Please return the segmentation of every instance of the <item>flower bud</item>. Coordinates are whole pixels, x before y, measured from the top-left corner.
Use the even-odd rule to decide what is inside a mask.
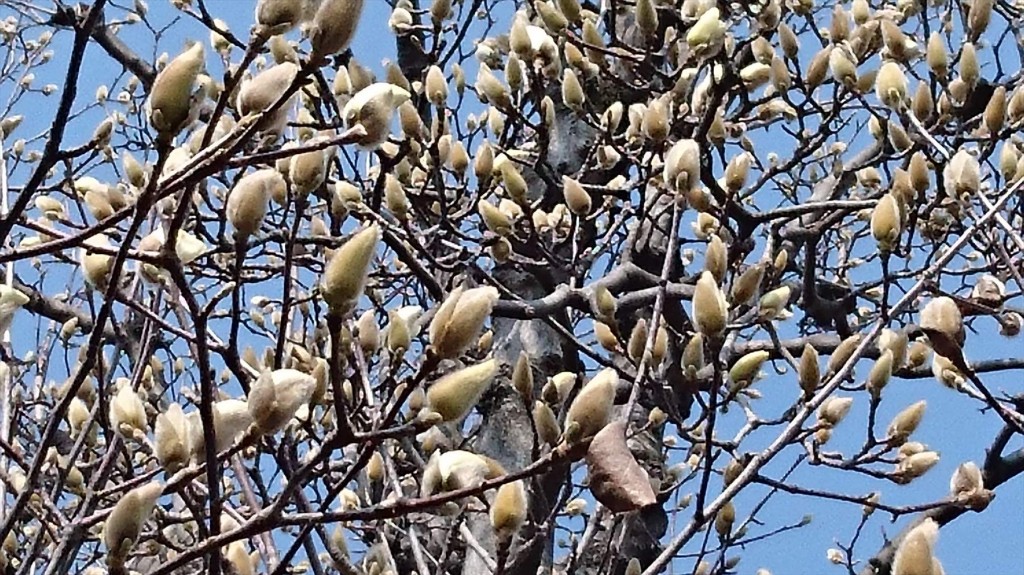
[[[247,399],[249,415],[261,433],[272,434],[284,428],[302,406],[308,405],[316,386],[316,380],[311,376],[294,369],[280,369],[272,371],[264,370],[252,386]]]
[[[721,508],[715,518],[715,529],[721,539],[725,540],[729,538],[732,532],[732,528],[735,521],[735,508],[732,501],[727,501]]]
[[[328,167],[326,150],[315,150],[294,155],[289,160],[288,180],[292,183],[294,193],[300,197],[304,197],[319,188],[326,179]]]
[[[762,321],[771,321],[777,318],[785,309],[789,302],[791,295],[791,288],[788,286],[783,286],[773,290],[762,296],[759,302],[759,319]]]
[[[204,50],[202,44],[196,42],[187,50],[175,58],[159,73],[154,81],[147,104],[150,122],[157,131],[166,137],[173,137],[188,123],[193,105],[193,88],[197,77],[204,65]]]
[[[103,541],[108,550],[107,562],[112,568],[123,564],[129,550],[138,538],[146,521],[149,517],[163,491],[163,485],[157,481],[153,481],[130,491],[119,499],[104,522],[103,531]]]
[[[887,61],[881,67],[876,78],[876,95],[883,104],[894,110],[900,111],[904,106],[908,95],[908,85],[906,77],[900,65],[892,61]]]
[[[109,416],[111,427],[118,433],[124,437],[131,438],[136,430],[143,432],[147,429],[147,418],[144,403],[137,393],[128,385],[123,385],[110,403]]]
[[[371,355],[375,353],[380,347],[381,334],[373,310],[366,310],[359,318],[357,322],[357,333],[360,346],[364,354]]]
[[[425,93],[427,98],[434,106],[443,107],[447,100],[448,93],[447,82],[440,67],[433,65],[427,71],[425,83]]]
[[[503,485],[498,489],[490,510],[490,518],[492,526],[499,541],[510,541],[527,519],[528,505],[527,494],[522,480],[517,480]]]
[[[705,256],[704,268],[712,274],[716,282],[721,282],[724,278],[728,264],[728,259],[726,247],[724,243],[718,235],[714,234],[710,238],[706,251]]]
[[[695,188],[700,185],[700,148],[696,141],[691,139],[683,139],[676,142],[669,150],[666,156],[662,176],[667,186],[678,191],[685,191]]]
[[[340,53],[347,49],[354,37],[360,19],[363,6],[363,0],[322,0],[313,18],[312,24],[308,31],[311,46],[310,61],[318,62],[332,55]]]
[[[939,31],[933,31],[929,37],[926,50],[926,61],[933,74],[940,78],[945,78],[948,73],[948,55],[945,44]]]
[[[179,403],[171,403],[166,411],[157,415],[155,425],[155,437],[154,446],[155,454],[162,467],[169,473],[174,473],[189,463],[190,451],[189,441],[190,437],[187,421]]]
[[[614,402],[616,387],[619,379],[616,371],[611,368],[606,368],[594,376],[581,390],[570,406],[566,416],[565,423],[567,430],[570,424],[576,424],[579,428],[581,438],[590,437],[597,434],[608,422]]]
[[[966,462],[959,465],[950,480],[950,491],[954,498],[960,500],[974,493],[984,489],[983,475],[975,462]]]
[[[888,193],[882,196],[871,215],[871,229],[880,251],[884,254],[891,253],[898,241],[901,231],[901,219],[899,203],[892,194]]]
[[[955,301],[949,297],[941,296],[929,301],[920,312],[920,325],[922,329],[939,331],[954,339],[961,339],[963,328],[962,315]]]
[[[869,374],[867,384],[867,388],[872,397],[877,400],[880,396],[881,391],[888,383],[892,375],[893,363],[893,353],[889,350],[885,350],[875,362]]]
[[[228,220],[235,229],[239,237],[246,237],[251,235],[259,229],[265,216],[269,199],[276,189],[283,189],[286,185],[282,176],[274,169],[266,168],[247,175],[241,178],[232,189],[228,196],[226,206],[226,215]]]
[[[431,322],[429,329],[430,342],[435,354],[442,358],[454,358],[475,341],[485,321],[499,298],[499,294],[496,288],[487,286],[466,290],[462,287],[456,288],[439,308]]]
[[[960,62],[960,79],[965,83],[968,88],[974,88],[977,84],[980,78],[980,68],[975,46],[972,42],[966,42],[961,49]]]
[[[927,402],[922,400],[911,405],[899,412],[891,422],[888,427],[887,433],[891,444],[896,445],[900,445],[906,442],[919,425],[922,419],[926,408]]]
[[[759,263],[749,267],[733,282],[731,294],[731,302],[733,306],[743,305],[749,302],[756,294],[759,288],[764,275],[764,266]]]
[[[688,31],[685,39],[688,45],[695,54],[702,55],[709,55],[720,46],[724,38],[726,27],[720,20],[720,10],[716,7],[712,7],[703,13]]]
[[[580,113],[584,112],[584,104],[586,100],[585,93],[581,84],[575,72],[570,68],[566,68],[563,73],[562,84],[562,100],[566,107],[575,112]]]
[[[327,265],[321,278],[320,291],[331,310],[336,313],[346,313],[352,309],[364,290],[370,265],[376,250],[376,246],[380,236],[380,228],[374,224],[354,234],[347,242],[337,249]]]
[[[697,333],[689,339],[683,351],[682,362],[686,376],[690,379],[694,379],[699,371],[704,368],[705,363],[704,346],[704,338],[701,333]]]
[[[443,377],[432,385],[427,391],[427,399],[431,408],[442,415],[444,421],[457,421],[467,414],[476,404],[497,373],[497,362],[493,358],[479,364],[458,370]]]
[[[392,310],[388,312],[388,324],[385,337],[387,347],[390,352],[399,356],[404,355],[411,345],[412,335],[410,328],[410,323],[400,311]]]
[[[255,14],[257,25],[257,34],[266,37],[284,33],[308,18],[306,3],[290,0],[258,0]]]
[[[585,217],[591,212],[591,199],[589,195],[578,181],[567,176],[562,176],[564,198],[567,206],[571,212],[578,216]]]
[[[525,350],[520,352],[519,357],[513,370],[511,381],[514,388],[528,405],[534,398],[534,383],[533,374],[528,355]]]
[[[643,115],[641,126],[641,130],[645,137],[652,141],[657,142],[663,141],[667,138],[669,129],[669,123],[667,105],[661,98],[653,100],[647,107]]]
[[[762,364],[770,357],[770,352],[763,350],[751,352],[746,354],[734,363],[729,372],[729,376],[733,383],[733,388],[738,390],[745,388],[751,384],[759,375]]]
[[[970,33],[969,37],[972,42],[978,40],[988,27],[990,21],[993,8],[994,0],[975,0],[969,4],[967,19],[967,26]]]
[[[939,454],[933,451],[924,451],[911,455],[898,464],[896,472],[902,480],[908,482],[923,475],[929,470],[937,464],[940,458]]]
[[[938,525],[932,518],[926,518],[907,533],[895,552],[892,571],[893,575],[912,575],[925,574],[938,575],[941,571],[934,569],[933,547],[938,537]]]
[[[953,199],[958,199],[978,193],[981,186],[981,180],[980,165],[977,158],[962,148],[950,159],[943,171],[943,175],[946,195]]]
[[[646,345],[647,335],[647,326],[646,321],[642,318],[636,322],[630,336],[627,346],[627,355],[635,362],[639,362],[643,356]]]
[[[694,292],[691,311],[698,329],[702,334],[711,337],[717,337],[725,330],[728,312],[728,306],[724,294],[719,288],[712,274],[705,270],[697,282]]]
[[[849,397],[831,397],[819,407],[818,414],[818,419],[824,424],[830,427],[834,427],[844,419],[853,403],[853,398]]]
[[[299,70],[298,66],[290,61],[269,68],[249,80],[245,81],[240,85],[236,99],[236,107],[241,115],[245,116],[262,113],[268,110],[292,84],[298,76]],[[259,125],[260,130],[269,134],[280,135],[284,130],[288,115],[295,98],[294,94],[290,99],[281,104],[276,110],[266,115]]]
[[[935,352],[932,357],[932,371],[937,380],[944,385],[952,389],[961,389],[965,381],[964,375],[960,371],[948,358]]]
[[[814,394],[821,380],[819,359],[818,351],[810,344],[805,344],[798,367],[798,378],[800,386],[803,391],[803,396],[805,400],[810,399]]]
[[[481,102],[489,104],[500,110],[508,110],[511,105],[511,95],[509,89],[494,75],[486,64],[481,64],[479,68],[475,85],[477,92],[481,96]]]
[[[397,86],[387,83],[374,83],[360,90],[347,102],[342,111],[342,115],[346,128],[352,129],[360,125],[367,133],[357,138],[357,143],[366,150],[374,150],[380,147],[389,137],[394,110],[410,98],[409,92]]]
[[[983,113],[983,120],[989,134],[994,136],[1000,133],[1005,123],[1006,119],[1007,102],[1006,97],[1006,89],[1004,85],[1000,85],[995,88]]]
[[[826,378],[837,373],[852,356],[859,344],[861,339],[861,334],[854,334],[849,337],[841,341],[839,345],[835,348],[831,356],[827,365]]]

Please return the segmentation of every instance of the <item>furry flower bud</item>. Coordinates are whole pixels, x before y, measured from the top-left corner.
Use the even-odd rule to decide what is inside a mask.
[[[347,242],[337,249],[325,268],[320,285],[321,293],[331,310],[338,313],[346,313],[351,310],[363,292],[367,279],[370,264],[373,258],[380,235],[380,228],[374,224],[353,235]]]
[[[444,421],[457,421],[467,414],[476,404],[495,376],[498,365],[496,360],[490,359],[479,364],[456,371],[443,377],[432,385],[427,391],[427,399],[430,406],[433,410],[441,414]]]

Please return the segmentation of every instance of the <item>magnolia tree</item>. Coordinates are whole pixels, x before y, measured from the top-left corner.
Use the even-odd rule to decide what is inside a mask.
[[[999,512],[998,492],[1024,471],[1024,391],[1008,375],[1024,368],[1018,335],[1024,311],[1024,169],[1022,60],[1024,6],[1011,0],[927,1],[495,0],[261,0],[239,14],[239,3],[175,0],[160,7],[95,0],[90,4],[7,2],[3,22],[2,191],[0,325],[5,334],[0,429],[0,562],[9,573],[597,574],[827,572],[939,575],[944,552],[964,554],[939,532]]]

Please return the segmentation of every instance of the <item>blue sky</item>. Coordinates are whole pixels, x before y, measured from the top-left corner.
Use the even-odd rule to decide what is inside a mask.
[[[998,417],[978,413],[977,404],[929,379],[893,381],[885,390],[878,416],[880,430],[899,410],[920,399],[928,400],[928,412],[913,438],[941,451],[941,462],[922,478],[903,488],[855,474],[803,466],[789,479],[802,487],[825,488],[854,496],[881,489],[884,502],[898,506],[938,500],[948,492],[948,480],[959,463],[970,460],[981,463],[985,449],[1000,427]],[[848,542],[860,518],[859,507],[806,497],[785,495],[772,498],[757,517],[766,527],[751,527],[748,537],[812,514],[812,524],[748,546],[737,572],[750,574],[762,566],[777,574],[841,573],[842,568],[827,563],[825,549]],[[983,513],[969,513],[942,529],[936,552],[949,573],[1018,573],[1024,570],[1024,485],[1019,477],[999,489],[995,502]],[[353,48],[357,59],[383,76],[383,61],[394,57],[394,40],[386,24],[390,9],[382,0],[369,0]],[[152,32],[125,26],[121,36],[150,60],[166,50],[172,57],[181,50],[187,37],[207,42],[208,34],[191,22],[169,28],[154,47]],[[971,361],[1021,355],[1024,351],[1022,339],[1010,340],[994,335],[993,320],[981,317],[968,340],[967,355]],[[788,407],[797,392],[793,374],[767,377],[754,385],[765,396],[756,404],[762,417],[778,415]],[[120,70],[96,46],[91,44],[75,110],[89,104],[100,82],[112,79]],[[827,447],[846,451],[858,448],[862,440],[868,402],[864,393],[857,393],[853,408]],[[45,131],[60,92],[44,100],[18,103],[13,110],[27,117],[15,137],[28,137]],[[207,4],[214,16],[224,19],[235,33],[244,37],[252,23],[254,2],[215,0]],[[859,558],[872,555],[885,534],[896,534],[908,518],[891,525],[883,512],[877,512],[865,528],[857,548]],[[70,34],[61,32],[52,46],[58,55],[51,64],[36,73],[38,85],[60,81]],[[92,105],[80,121],[72,123],[66,140],[70,145],[85,142],[103,112],[99,105]],[[1020,392],[1020,372],[984,375],[985,383],[994,391]],[[768,490],[755,484],[736,498],[738,520],[742,520]],[[152,27],[159,29],[178,14],[165,1],[154,0],[150,3]],[[778,478],[801,452],[790,447],[765,470],[767,474]],[[721,419],[720,436],[729,437],[742,423],[735,408]],[[776,142],[772,134],[751,133],[761,158]],[[754,435],[744,449],[751,451],[765,446],[774,436],[770,428]],[[28,334],[15,334],[14,346],[19,355],[29,348]],[[843,134],[854,153],[866,135]],[[794,318],[779,327],[783,337],[796,335]],[[693,560],[681,559],[672,567],[676,573],[689,572]],[[12,186],[25,179],[28,170],[21,166],[11,177]],[[860,383],[870,368],[870,361],[861,361],[856,372]],[[60,272],[50,279],[50,286],[58,286],[67,280]],[[864,274],[877,274],[877,261],[865,264]],[[207,59],[211,73],[221,74],[213,55]],[[861,241],[862,257],[870,257],[872,247]],[[1007,451],[1023,447],[1019,436],[1009,444]],[[692,212],[682,222],[683,233],[688,235]],[[759,197],[760,209],[770,208],[772,203]],[[116,17],[118,10],[110,7],[107,19]],[[237,60],[242,53],[236,48],[231,57]],[[117,103],[107,103],[106,110],[116,109]],[[683,522],[690,516],[684,512],[677,521]],[[111,99],[119,91],[111,86]],[[1003,24],[997,17],[992,26]]]

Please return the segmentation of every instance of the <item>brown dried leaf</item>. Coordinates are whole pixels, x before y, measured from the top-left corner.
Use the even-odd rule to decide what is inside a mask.
[[[596,435],[591,443],[586,456],[590,477],[590,489],[597,500],[614,512],[624,512],[633,511],[656,503],[656,496],[646,472],[638,463],[627,446],[625,436],[626,427],[624,422],[615,422],[607,425]]]

